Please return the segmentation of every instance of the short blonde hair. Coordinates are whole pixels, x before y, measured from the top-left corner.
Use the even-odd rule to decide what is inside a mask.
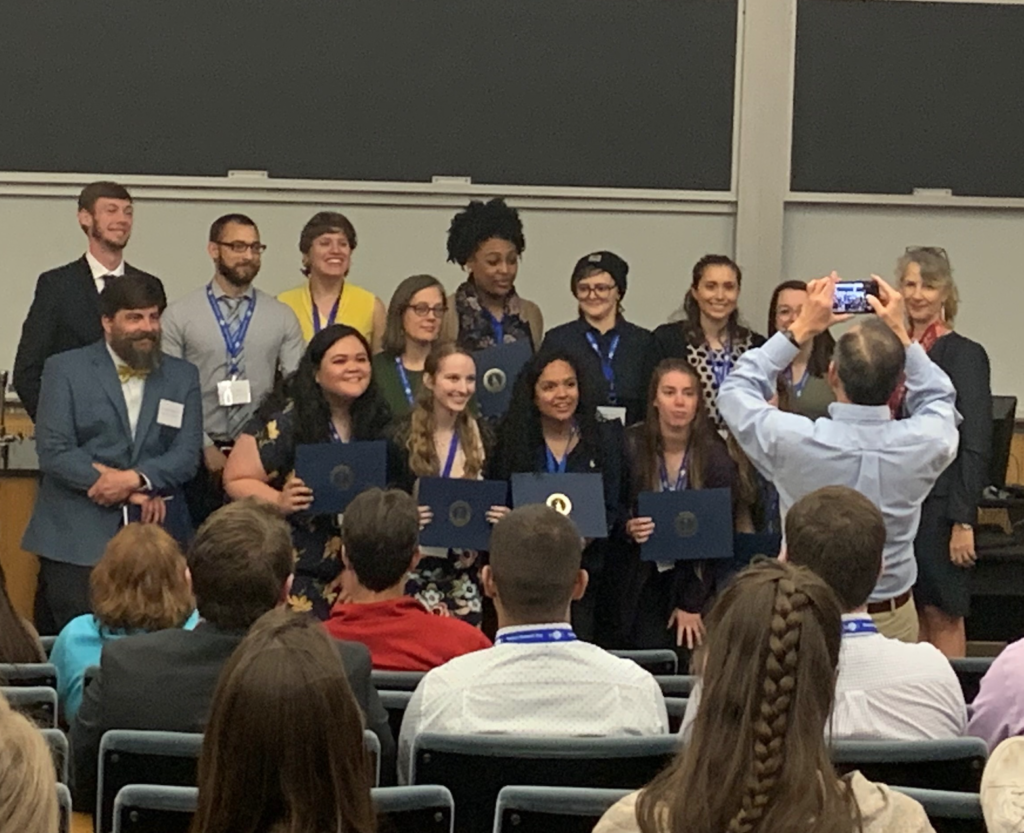
[[[112,630],[140,630],[151,631],[182,626],[196,606],[186,575],[187,565],[185,559],[173,538],[157,525],[134,523],[122,528],[109,542],[102,557],[91,573],[90,584],[93,612],[100,625]]]
[[[930,288],[938,288],[947,292],[943,307],[943,316],[946,324],[952,328],[959,308],[959,294],[952,275],[952,267],[944,250],[923,247],[909,249],[898,261],[896,269],[896,278],[902,286],[907,268],[913,262],[919,266],[923,285]]]
[[[47,744],[42,735],[24,716],[13,711],[5,698],[0,694],[0,833],[52,833],[58,828],[59,814],[54,763]]]

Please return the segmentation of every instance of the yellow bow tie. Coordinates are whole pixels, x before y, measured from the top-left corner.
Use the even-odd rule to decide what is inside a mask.
[[[146,368],[135,369],[123,364],[118,366],[117,370],[120,381],[123,384],[134,378],[140,379],[144,381],[151,371]]]

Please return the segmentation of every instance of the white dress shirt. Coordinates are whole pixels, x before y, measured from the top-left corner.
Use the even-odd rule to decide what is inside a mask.
[[[908,643],[886,637],[876,632],[843,634],[830,732],[833,738],[855,740],[921,740],[954,738],[964,734],[967,726],[967,709],[960,684],[948,660],[939,650],[929,643]],[[680,732],[686,738],[699,707],[700,687],[699,681],[691,693]],[[867,613],[843,615],[844,623],[860,621],[873,628],[871,617]]]
[[[113,269],[108,269],[95,258],[92,253],[87,251],[85,256],[98,292],[102,292],[105,287],[104,276],[110,275],[118,277],[125,275],[125,262],[123,257],[117,267]]]
[[[719,410],[734,437],[760,473],[775,485],[779,493],[782,520],[796,501],[819,488],[832,485],[848,486],[864,495],[881,510],[886,528],[882,574],[869,600],[873,602],[893,599],[913,587],[918,573],[913,546],[920,520],[921,507],[939,476],[956,457],[959,441],[956,391],[946,373],[933,363],[918,343],[906,348],[905,371],[909,418],[893,421],[887,405],[875,406],[835,403],[829,405],[830,418],[812,419],[779,410],[767,402],[775,393],[778,374],[792,363],[799,351],[780,331],[761,348],[745,352],[722,385],[717,400]]]
[[[669,730],[663,694],[651,674],[632,661],[619,658],[592,644],[578,640],[569,642],[505,643],[458,657],[428,672],[416,689],[406,709],[399,740],[399,782],[408,783],[411,777],[412,748],[415,737],[420,733],[461,734],[488,733],[553,736],[634,736],[664,734]],[[541,628],[570,628],[564,623],[502,628],[495,637]]]
[[[144,394],[145,379],[133,377],[126,381],[121,383],[121,387],[127,410],[133,440],[136,432]],[[116,368],[126,366],[126,362],[118,356],[108,342],[107,348]]]

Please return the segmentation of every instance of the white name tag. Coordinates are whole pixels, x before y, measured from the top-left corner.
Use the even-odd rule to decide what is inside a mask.
[[[157,423],[160,425],[175,428],[181,428],[184,414],[184,404],[165,399],[161,399],[159,403],[157,418]]]
[[[675,562],[655,562],[658,572],[661,573],[666,572],[670,570],[675,566]]]
[[[230,406],[248,404],[252,401],[250,382],[244,379],[236,379],[232,380],[218,382],[217,387],[218,399],[220,406]]]
[[[626,422],[626,408],[621,406],[597,406],[597,413],[600,419],[607,422],[619,420],[624,426]]]

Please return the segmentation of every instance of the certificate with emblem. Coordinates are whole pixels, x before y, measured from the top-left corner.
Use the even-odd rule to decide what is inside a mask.
[[[655,524],[653,535],[641,547],[641,560],[664,563],[685,560],[710,559],[731,559],[733,555],[733,521],[731,491],[727,489],[687,489],[678,491],[642,492],[638,497],[638,517],[651,517]]]
[[[513,386],[522,368],[532,355],[532,342],[528,339],[523,339],[518,341],[494,346],[475,352],[473,356],[476,367],[476,398],[482,415],[486,417],[502,416],[507,411],[511,398]]]
[[[604,494],[603,477],[596,473],[515,473],[511,479],[513,505],[517,507],[529,504],[543,503],[568,517],[574,522],[582,536],[588,538],[606,538],[608,534]]]
[[[433,520],[420,531],[419,541],[422,546],[477,550],[488,550],[492,527],[485,516],[490,507],[508,505],[508,485],[505,481],[473,480],[458,478],[426,477],[419,480],[417,498],[418,505],[429,506],[433,513]]]
[[[308,514],[341,514],[352,499],[361,492],[373,487],[385,488],[387,478],[387,443],[382,440],[298,445],[295,451],[295,473],[313,492],[313,501]]]

